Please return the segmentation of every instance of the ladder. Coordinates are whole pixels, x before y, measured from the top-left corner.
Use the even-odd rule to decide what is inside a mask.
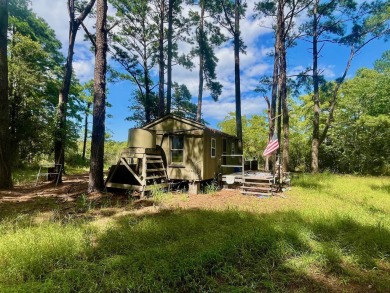
[[[36,179],[35,186],[37,186],[38,182],[40,177],[47,176],[47,179],[48,181],[55,180],[56,184],[57,187],[62,170],[62,164],[54,164],[54,166],[52,165],[40,165],[39,170],[37,174]],[[49,170],[46,172],[42,172],[42,168]],[[54,179],[51,179],[52,176],[54,176]]]

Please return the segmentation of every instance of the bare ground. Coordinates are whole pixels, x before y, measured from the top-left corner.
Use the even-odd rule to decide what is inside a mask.
[[[61,210],[66,210],[76,205],[77,200],[82,196],[86,199],[98,203],[109,199],[111,203],[115,202],[116,207],[128,205],[131,199],[132,207],[140,212],[143,210],[150,213],[150,206],[162,208],[173,208],[192,209],[196,208],[207,209],[237,209],[260,212],[269,212],[282,209],[282,202],[289,201],[289,206],[297,204],[286,196],[281,194],[270,198],[251,196],[244,196],[237,190],[223,190],[210,194],[189,195],[185,193],[175,192],[169,195],[161,201],[156,204],[154,200],[131,198],[125,191],[117,193],[97,193],[87,194],[88,180],[88,174],[83,175],[68,175],[63,177],[63,183],[57,186],[52,182],[41,182],[36,186],[32,184],[17,186],[10,190],[0,190],[0,219],[4,217],[13,215],[17,213],[29,213],[49,211],[54,208]]]

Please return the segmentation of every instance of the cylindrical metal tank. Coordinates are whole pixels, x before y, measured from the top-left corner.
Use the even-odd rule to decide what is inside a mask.
[[[133,129],[129,129],[128,134],[128,141],[127,145],[130,149],[131,147],[138,148],[156,148],[156,135],[154,131],[152,131],[141,129],[135,128]]]

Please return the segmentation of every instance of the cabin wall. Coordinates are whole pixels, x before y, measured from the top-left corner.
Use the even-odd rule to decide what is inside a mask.
[[[230,155],[232,151],[232,142],[235,146],[235,153],[237,153],[238,146],[236,138],[224,135],[220,132],[211,130],[207,128],[203,129],[198,126],[173,118],[169,118],[156,124],[145,127],[145,129],[156,131],[156,143],[157,147],[161,146],[163,153],[163,157],[167,170],[168,178],[172,180],[181,180],[196,181],[209,180],[217,177],[219,173],[224,172],[226,170],[230,173],[234,171],[231,169],[221,168],[221,157],[223,150],[223,139],[226,139],[227,148],[226,153]],[[176,162],[172,162],[172,136],[180,136],[183,140],[183,159],[181,163]],[[225,164],[237,164],[237,158],[233,159],[227,156]],[[215,139],[215,156],[212,156],[211,144],[212,138]]]
[[[212,179],[218,177],[218,174],[227,170],[230,172],[234,171],[230,168],[229,169],[220,167],[223,164],[238,164],[238,159],[236,158],[226,157],[226,161],[221,157],[223,153],[223,140],[226,140],[226,154],[230,155],[232,152],[232,144],[234,144],[235,153],[237,154],[237,149],[238,145],[237,143],[237,139],[229,136],[226,136],[218,132],[214,132],[207,129],[204,136],[205,138],[203,143],[205,148],[204,155],[203,171],[204,177],[203,175],[204,180]],[[211,147],[212,143],[212,139],[215,139],[216,143],[215,157],[212,156],[212,149]]]
[[[147,129],[156,131],[156,144],[162,148],[165,165],[167,166],[167,170],[168,178],[174,180],[181,180],[196,181],[203,180],[203,154],[204,148],[203,143],[203,135],[204,131],[200,128],[175,119],[168,119],[159,123],[147,128]],[[183,138],[183,163],[172,162],[172,154],[171,150],[172,144],[171,136],[178,136]]]

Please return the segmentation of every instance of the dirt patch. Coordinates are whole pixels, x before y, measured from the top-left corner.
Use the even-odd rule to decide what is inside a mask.
[[[238,190],[223,190],[210,194],[189,195],[185,193],[178,193],[168,194],[155,201],[154,198],[138,200],[129,197],[125,192],[119,193],[97,193],[87,194],[88,182],[88,175],[68,175],[63,177],[63,182],[57,186],[52,182],[41,183],[37,186],[31,185],[16,186],[10,190],[4,190],[0,191],[0,218],[11,214],[49,211],[53,209],[64,210],[81,203],[85,205],[85,208],[95,207],[101,207],[105,208],[112,207],[120,208],[125,206],[141,213],[144,211],[147,213],[156,206],[163,208],[200,209],[211,209],[215,210],[232,209],[237,209],[256,212],[268,212],[283,209],[284,204],[281,202],[290,201],[289,206],[295,203],[288,198],[282,195],[267,197],[262,197],[242,195]]]

